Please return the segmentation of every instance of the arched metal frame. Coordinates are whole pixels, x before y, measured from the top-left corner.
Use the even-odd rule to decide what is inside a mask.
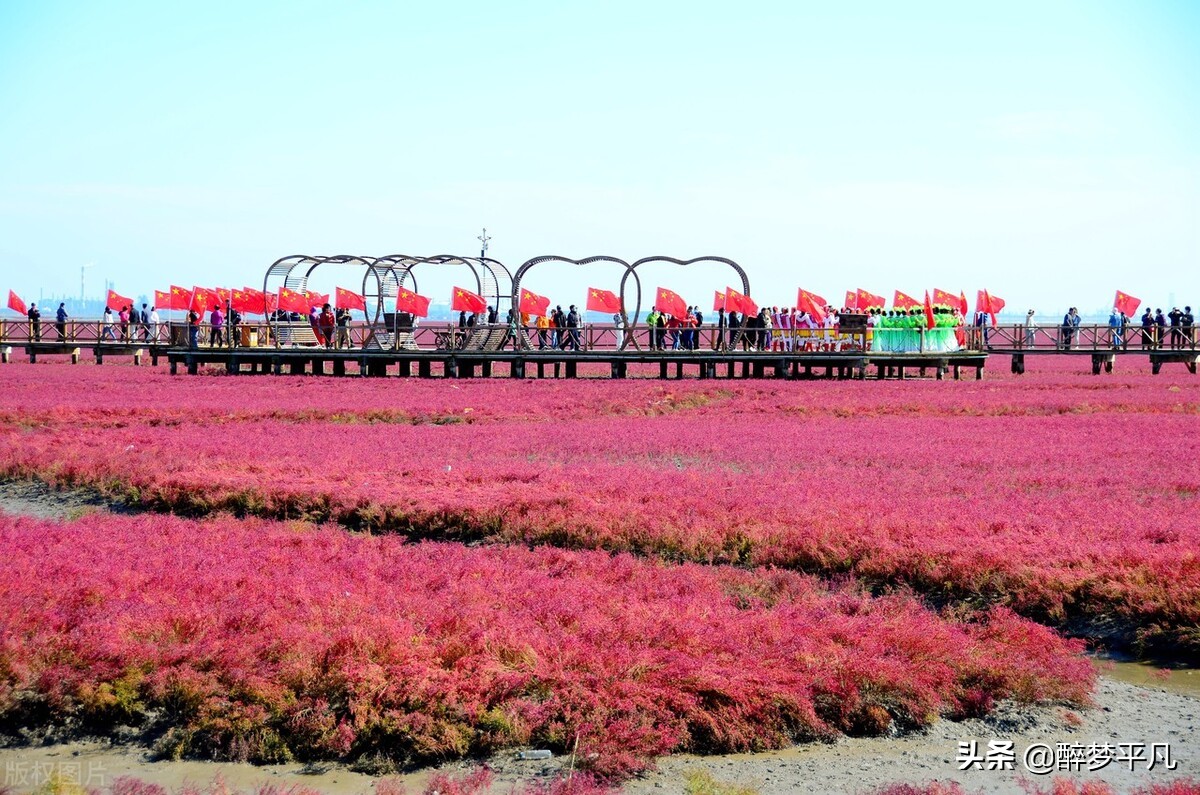
[[[414,257],[402,255],[389,255],[376,261],[381,265],[387,265],[388,270],[395,274],[397,286],[406,286],[411,277],[414,291],[416,282],[414,271],[418,265],[465,265],[471,272],[475,280],[476,293],[495,307],[497,312],[501,311],[501,301],[509,298],[508,294],[501,290],[511,284],[512,277],[506,266],[492,258],[466,257],[444,254],[426,257]]]
[[[308,281],[315,270],[322,265],[347,265],[364,267],[366,271],[363,278],[363,295],[367,295],[370,277],[375,276],[376,282],[376,296],[382,296],[384,292],[384,282],[376,268],[374,258],[352,255],[337,255],[324,257],[304,255],[291,255],[278,260],[269,267],[264,277],[264,312],[271,326],[273,342],[277,348],[280,344],[279,323],[278,314],[274,317],[267,311],[268,307],[265,296],[270,290],[272,279],[277,277],[280,281],[280,287],[299,292],[307,292]],[[378,323],[383,301],[377,301],[375,323]]]
[[[647,264],[663,262],[684,266],[700,263],[711,262],[723,264],[732,268],[738,276],[742,285],[742,293],[748,297],[750,296],[750,288],[748,278],[745,272],[738,263],[730,259],[716,256],[703,256],[686,260],[660,255],[656,255],[639,259],[631,265],[621,283],[621,295],[623,306],[627,278],[632,273],[637,281],[636,269]],[[633,323],[628,325],[629,336],[633,336],[640,316],[641,305],[640,301],[641,293],[640,280],[637,280],[638,297]],[[730,348],[734,347],[741,339],[743,332],[743,324],[736,329],[729,329],[735,334],[730,340]]]
[[[512,306],[519,307],[520,284],[526,273],[535,266],[547,262],[560,262],[578,266],[591,264],[597,262],[606,262],[621,265],[625,271],[622,278],[622,286],[628,276],[632,274],[636,285],[639,305],[641,298],[640,281],[628,262],[612,256],[600,255],[579,259],[574,259],[558,255],[544,255],[528,260],[520,266],[513,277]],[[624,297],[623,286],[620,296],[622,321],[625,328],[630,328]],[[631,334],[625,334],[619,350],[623,350],[631,343],[639,350],[641,349]]]

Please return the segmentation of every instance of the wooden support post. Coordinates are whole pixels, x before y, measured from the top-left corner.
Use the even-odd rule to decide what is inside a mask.
[[[403,377],[410,377],[412,373],[412,364],[411,360],[405,359],[399,362],[399,375]]]
[[[226,369],[228,374],[237,374],[239,370],[237,361],[233,356],[229,356],[226,360]]]
[[[12,354],[12,346],[4,346],[0,348],[0,362],[5,363],[5,364],[10,362]]]
[[[198,361],[193,355],[189,354],[186,359],[187,370],[189,375],[198,375]]]
[[[885,370],[886,366],[882,363],[877,363],[877,379],[882,380],[885,378]]]
[[[960,365],[956,363],[953,366],[953,377],[955,381],[960,380]]]
[[[444,362],[444,378],[458,378],[458,363],[455,357],[451,356]]]
[[[615,379],[621,378],[623,377],[620,371],[620,362],[616,360],[612,360],[610,363],[610,378]]]
[[[170,374],[174,376],[178,374],[177,365],[177,361],[172,358],[169,362],[169,370]]]
[[[569,379],[575,379],[577,376],[577,368],[578,362],[573,359],[565,362],[565,377]]]
[[[699,371],[698,375],[701,380],[706,380],[709,376],[708,370],[709,366],[708,362],[702,359],[699,363]]]
[[[676,364],[675,371],[675,377],[678,381],[683,378],[683,363],[681,360],[674,363]]]
[[[157,367],[159,357],[158,352],[156,348],[151,348],[150,353],[152,366]]]
[[[271,359],[271,367],[273,375],[282,375],[283,370],[282,359],[278,356],[273,356]]]
[[[727,379],[734,379],[736,370],[736,363],[731,360],[727,364]]]
[[[305,364],[303,360],[297,360],[289,361],[289,371],[291,375],[304,374],[305,370]]]
[[[666,360],[660,360],[660,370],[659,377],[664,380],[668,378],[668,364]]]
[[[981,363],[976,366],[976,380],[983,380],[983,367],[985,366]]]
[[[774,378],[785,378],[787,375],[787,363],[786,359],[780,358],[775,361],[774,366]]]
[[[906,369],[904,364],[898,364],[898,378],[901,380],[906,380]]]
[[[553,371],[555,380],[561,378],[561,362],[555,361],[553,364]]]
[[[537,374],[537,378],[541,379],[545,378],[545,362],[539,360],[536,364]]]
[[[103,365],[103,353],[102,348],[98,347],[94,349],[95,357],[95,361],[97,365]]]
[[[78,364],[80,357],[80,348],[75,348],[71,350],[71,364]]]
[[[345,376],[346,372],[345,360],[341,358],[337,358],[332,361],[332,372],[334,376]]]
[[[140,366],[142,363],[142,359],[145,352],[144,348],[139,347],[134,349],[133,357],[135,366]]]
[[[1162,364],[1162,360],[1158,358],[1152,358],[1151,361],[1152,370],[1152,374],[1157,375],[1160,373],[1161,368]]]
[[[485,360],[480,363],[481,372],[481,376],[486,378],[491,377],[492,373],[492,362],[489,360]]]
[[[421,378],[431,378],[431,361],[427,359],[418,360],[418,376]]]

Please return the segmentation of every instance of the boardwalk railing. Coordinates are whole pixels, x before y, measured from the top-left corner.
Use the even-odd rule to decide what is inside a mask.
[[[1140,326],[1128,325],[1121,329],[1113,328],[1105,324],[1083,324],[1070,328],[1058,325],[1046,326],[1003,325],[966,328],[968,348],[998,352],[1145,352],[1161,350],[1197,351],[1197,336],[1195,327],[1152,327],[1144,329]]]

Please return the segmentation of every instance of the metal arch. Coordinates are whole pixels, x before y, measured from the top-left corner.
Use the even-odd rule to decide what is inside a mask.
[[[422,258],[408,269],[410,270],[417,264],[464,264],[471,270],[476,280],[476,293],[486,299],[490,296],[494,298],[494,306],[499,313],[500,283],[492,264],[500,265],[507,278],[508,273],[506,268],[496,261],[489,258],[469,257],[446,254],[440,254]],[[491,281],[485,281],[480,274],[481,269]]]
[[[295,268],[305,263],[315,263],[322,258],[305,255],[289,255],[274,262],[268,269],[264,277],[264,312],[271,328],[272,340],[276,348],[280,346],[279,327],[279,319],[277,314],[274,318],[266,311],[268,307],[265,295],[270,289],[270,283],[273,277],[281,277],[281,286],[290,289],[296,284],[292,281],[292,274]]]
[[[326,264],[351,265],[358,263],[367,268],[367,275],[364,275],[364,288],[370,273],[374,270],[375,259],[370,257],[343,254],[330,256],[292,255],[279,259],[269,267],[264,278],[264,293],[268,292],[272,277],[282,277],[282,286],[298,292],[306,292],[308,281],[314,271],[319,267]],[[279,323],[278,315],[273,319],[267,316],[272,328],[275,347],[280,346]],[[297,275],[297,268],[303,268],[302,274]],[[264,311],[267,306],[264,299]]]
[[[562,262],[575,265],[585,265],[597,262],[606,262],[620,265],[626,270],[622,276],[620,297],[621,303],[621,314],[625,327],[631,331],[625,306],[624,287],[627,278],[632,274],[637,288],[637,305],[640,309],[641,293],[640,279],[629,263],[619,258],[607,255],[599,255],[578,259],[574,259],[559,255],[542,255],[528,260],[518,268],[512,279],[513,288],[511,298],[513,308],[519,306],[520,283],[527,272],[535,266],[545,262]],[[632,342],[633,346],[639,350],[641,349],[632,333],[626,333],[619,351],[623,350]]]
[[[710,255],[684,260],[663,255],[655,255],[639,259],[629,267],[629,272],[636,274],[636,269],[641,265],[657,262],[666,262],[678,265],[685,266],[701,262],[715,262],[727,265],[737,273],[742,283],[742,293],[748,297],[750,296],[750,290],[748,278],[745,272],[738,263],[728,258]],[[739,326],[730,342],[731,348],[741,340],[743,326]],[[639,285],[639,302],[633,324],[630,328],[631,333],[636,326],[638,315],[640,315],[640,282]],[[623,300],[625,285],[625,279],[623,278],[621,287]]]

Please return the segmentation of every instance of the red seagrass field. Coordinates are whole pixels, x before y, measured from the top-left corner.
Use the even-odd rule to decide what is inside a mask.
[[[1154,375],[1131,366],[1097,377],[1078,359],[1043,358],[1020,377],[992,370],[979,382],[414,380],[169,374],[164,368],[10,363],[0,395],[0,477],[97,492],[135,511],[90,514],[64,522],[0,515],[0,726],[89,736],[129,726],[160,756],[249,760],[383,760],[402,767],[534,746],[572,754],[602,782],[616,783],[670,753],[758,750],[839,736],[887,734],[988,712],[1001,700],[1087,705],[1094,681],[1088,648],[1196,662],[1200,655],[1200,531],[1195,520],[1200,481],[1200,380],[1181,369]]]

